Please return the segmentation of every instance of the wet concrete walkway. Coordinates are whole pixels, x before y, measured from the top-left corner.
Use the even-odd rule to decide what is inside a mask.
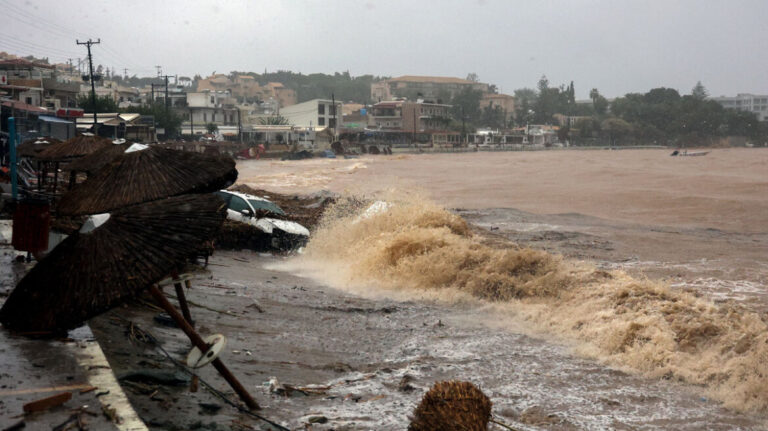
[[[15,335],[4,329],[0,329],[0,430],[24,423],[24,429],[31,430],[40,429],[49,430],[68,421],[78,410],[82,410],[81,418],[90,430],[107,430],[111,429],[141,431],[147,429],[136,415],[113,375],[105,356],[88,327],[84,326],[69,333],[67,339],[49,340],[37,340]],[[20,276],[31,265],[14,261],[16,254],[7,246],[0,246],[0,306]],[[24,414],[23,408],[24,404],[62,393],[71,393],[71,399],[60,406],[36,413]]]

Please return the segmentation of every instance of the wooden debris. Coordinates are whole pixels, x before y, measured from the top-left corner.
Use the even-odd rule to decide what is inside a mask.
[[[64,392],[51,396],[24,404],[23,409],[25,413],[31,413],[43,411],[62,405],[72,398],[72,392]]]

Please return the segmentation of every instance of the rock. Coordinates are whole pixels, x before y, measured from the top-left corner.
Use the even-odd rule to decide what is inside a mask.
[[[555,424],[561,421],[558,415],[552,414],[548,414],[539,406],[534,406],[524,410],[520,417],[520,422],[530,425],[534,425],[539,426]]]
[[[317,423],[320,424],[324,424],[328,422],[328,421],[327,417],[319,415],[317,416],[310,416],[307,421],[311,424]]]
[[[201,407],[200,414],[204,414],[211,415],[215,414],[221,410],[222,406],[218,404],[201,402],[197,404]]]

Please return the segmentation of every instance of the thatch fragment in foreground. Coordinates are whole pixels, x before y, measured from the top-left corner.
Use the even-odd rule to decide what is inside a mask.
[[[58,206],[59,214],[66,215],[95,214],[109,211],[131,205],[183,194],[213,192],[231,185],[238,178],[234,160],[228,157],[209,156],[201,154],[154,147],[150,147],[143,150],[122,153],[63,196]]]
[[[486,395],[472,383],[457,381],[442,381],[435,384],[424,396],[421,402],[414,411],[412,420],[408,428],[409,431],[486,431],[490,419],[492,403]]]
[[[23,332],[52,332],[75,328],[86,320],[110,309],[166,276],[199,251],[204,241],[212,238],[227,215],[223,200],[212,194],[180,196],[117,210],[111,213],[108,220],[89,233],[75,232],[32,268],[11,293],[0,311],[0,321],[7,328]]]

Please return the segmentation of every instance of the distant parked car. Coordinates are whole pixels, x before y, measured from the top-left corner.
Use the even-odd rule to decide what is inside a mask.
[[[296,222],[275,218],[275,216],[285,216],[286,214],[278,205],[263,197],[232,191],[222,190],[215,193],[227,202],[227,219],[234,221],[249,224],[270,237],[270,245],[274,248],[280,250],[287,250],[294,249],[306,244],[310,233],[307,228]]]

